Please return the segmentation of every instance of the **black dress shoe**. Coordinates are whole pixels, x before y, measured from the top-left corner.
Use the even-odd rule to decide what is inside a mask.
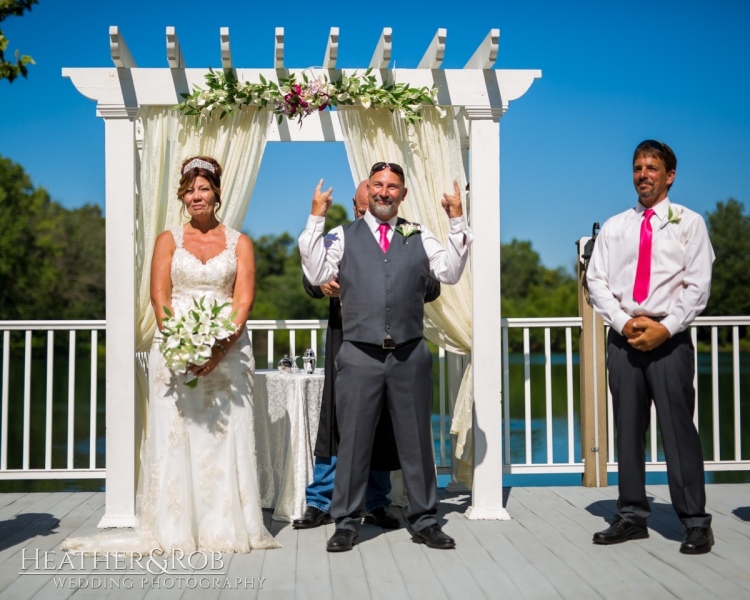
[[[366,514],[364,518],[364,523],[372,524],[385,529],[398,529],[400,526],[400,522],[398,518],[389,511],[387,507],[380,507],[375,509],[370,513]]]
[[[425,543],[429,548],[442,549],[451,549],[455,548],[455,540],[443,532],[437,523],[412,533],[412,541],[416,543]]]
[[[687,529],[680,548],[680,552],[686,554],[702,554],[709,553],[714,543],[714,537],[711,527],[692,527]]]
[[[293,529],[305,529],[314,528],[326,524],[332,523],[333,519],[329,514],[313,506],[307,506],[301,519],[295,519],[292,524]]]
[[[636,525],[627,521],[618,515],[610,526],[605,530],[595,533],[593,537],[593,543],[606,545],[619,543],[631,540],[644,539],[649,537],[648,529],[644,526]]]
[[[343,552],[352,550],[358,538],[358,534],[355,532],[348,529],[336,529],[336,530],[332,537],[327,541],[327,552]]]

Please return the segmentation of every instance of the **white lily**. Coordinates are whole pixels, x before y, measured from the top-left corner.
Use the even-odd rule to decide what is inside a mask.
[[[678,224],[681,222],[684,210],[682,206],[676,205],[670,205],[668,212],[668,223]]]
[[[396,231],[398,231],[405,238],[417,233],[421,233],[422,231],[421,225],[413,223],[408,222],[404,222],[396,227]]]
[[[192,308],[182,315],[176,315],[164,320],[164,326],[162,332],[164,339],[161,349],[166,365],[176,373],[184,373],[189,364],[204,365],[212,356],[212,349],[217,340],[231,336],[238,329],[227,315],[229,302],[221,305],[215,300],[207,307],[204,297],[199,300],[195,300]],[[197,380],[186,381],[186,385],[194,388],[197,384]]]

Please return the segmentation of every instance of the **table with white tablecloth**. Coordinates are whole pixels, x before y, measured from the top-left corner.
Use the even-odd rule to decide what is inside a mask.
[[[318,369],[313,375],[302,372],[284,373],[274,370],[258,370],[255,375],[254,412],[258,475],[262,507],[274,509],[273,519],[288,522],[301,516],[305,508],[305,488],[312,479],[315,444],[317,435],[324,378],[322,370]]]

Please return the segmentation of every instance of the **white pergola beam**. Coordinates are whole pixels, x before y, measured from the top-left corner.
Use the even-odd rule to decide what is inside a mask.
[[[278,27],[275,30],[274,59],[274,69],[284,69],[284,28]]]
[[[339,33],[339,27],[332,27],[329,34],[328,41],[322,65],[325,68],[334,69],[336,65],[338,55]]]
[[[436,69],[440,67],[444,58],[445,48],[445,44],[447,33],[447,29],[441,27],[437,32],[426,52],[420,62],[417,68],[422,69]]]
[[[174,26],[166,26],[166,47],[168,64],[171,69],[179,69],[184,68],[184,60],[177,34]]]
[[[530,87],[534,80],[541,77],[541,70],[491,70],[441,69],[437,71],[426,69],[391,69],[386,76],[377,69],[372,74],[380,84],[385,76],[391,80],[408,82],[414,87],[431,87],[437,84],[441,89],[440,94],[450,99],[450,104],[455,108],[470,106],[479,109],[507,108],[509,102],[523,96]],[[113,68],[65,68],[62,75],[69,77],[79,92],[103,105],[125,104],[131,106],[135,99],[140,106],[152,105],[174,106],[183,100],[171,74],[169,69],[137,68],[128,71],[129,75],[126,86]],[[279,82],[278,70],[268,68],[264,69],[235,69],[239,81],[258,82],[261,74],[267,81]],[[204,87],[207,69],[184,69],[186,86],[190,89],[199,86]],[[329,73],[325,70],[313,69],[307,73],[314,78]],[[350,76],[357,72],[361,73],[361,69],[342,69],[342,75]]]
[[[386,69],[391,60],[392,44],[392,28],[384,28],[370,63],[370,68],[377,69]]]
[[[491,69],[497,60],[499,45],[500,29],[492,29],[488,35],[483,41],[466,64],[464,69]]]
[[[135,68],[136,66],[128,47],[117,26],[110,26],[109,30],[110,46],[110,52],[112,60],[116,67],[121,68]]]
[[[233,69],[233,63],[231,51],[229,29],[228,27],[220,27],[220,37],[221,53],[222,67],[225,71],[229,71]]]

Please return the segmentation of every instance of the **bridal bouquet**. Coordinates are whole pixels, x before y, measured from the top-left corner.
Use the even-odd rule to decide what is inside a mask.
[[[193,301],[193,307],[182,316],[173,315],[168,308],[164,307],[167,317],[163,319],[163,328],[161,334],[164,340],[161,349],[167,367],[175,372],[187,374],[185,384],[194,389],[198,383],[196,376],[186,370],[192,364],[199,366],[203,365],[211,358],[212,348],[218,340],[224,339],[236,332],[237,327],[232,321],[232,315],[222,317],[221,312],[229,303],[219,304],[215,299],[210,306],[205,307],[205,296]]]

